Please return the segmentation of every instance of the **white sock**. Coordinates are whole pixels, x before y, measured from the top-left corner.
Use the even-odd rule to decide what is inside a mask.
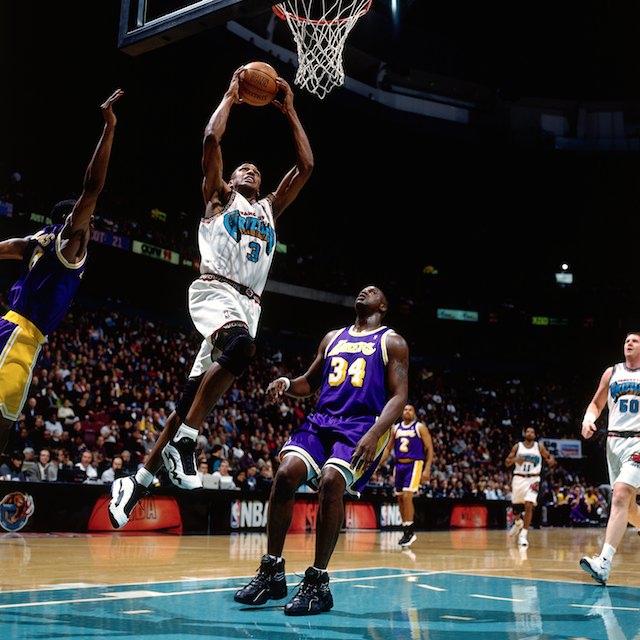
[[[529,530],[527,529],[523,529],[520,533],[520,535],[524,538],[528,537],[527,536],[527,533],[529,533]]]
[[[154,478],[154,475],[143,467],[136,472],[135,477],[136,481],[141,485],[145,487],[149,487]]]
[[[182,423],[178,429],[174,437],[173,436],[173,441],[177,441],[183,437],[187,437],[195,441],[199,431],[196,429],[187,425],[186,423]]]
[[[413,521],[408,521],[410,522],[403,522],[403,527],[411,527],[413,525]]]
[[[313,566],[313,568],[321,574],[327,573],[327,569],[323,569]]]
[[[600,556],[605,560],[612,561],[613,558],[616,552],[616,548],[612,547],[610,544],[606,543],[603,546]]]

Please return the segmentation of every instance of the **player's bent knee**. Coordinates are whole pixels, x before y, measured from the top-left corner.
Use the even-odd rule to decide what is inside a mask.
[[[256,347],[254,339],[250,336],[246,328],[234,328],[222,334],[223,340],[221,345],[222,353],[217,361],[219,365],[223,367],[236,376],[240,376],[252,360],[256,352]]]

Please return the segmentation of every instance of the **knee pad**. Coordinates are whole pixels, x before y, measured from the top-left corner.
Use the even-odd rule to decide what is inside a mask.
[[[255,342],[244,326],[240,327],[236,326],[228,329],[223,327],[218,333],[216,337],[215,346],[223,351],[217,361],[221,366],[225,368],[236,376],[240,376],[244,371],[254,357],[256,350]]]
[[[196,377],[188,379],[183,388],[181,396],[176,405],[176,412],[182,421],[186,417],[192,405],[197,391],[204,374],[202,374]]]

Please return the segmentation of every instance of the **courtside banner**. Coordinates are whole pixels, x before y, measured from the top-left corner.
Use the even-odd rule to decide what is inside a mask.
[[[541,442],[554,457],[579,459],[582,458],[582,441],[575,439],[545,439],[540,440]]]
[[[98,243],[108,246],[120,249],[127,250],[131,249],[131,242],[129,238],[106,231],[93,229],[91,233],[91,240]]]
[[[180,265],[180,256],[177,252],[164,248],[134,240],[132,246],[133,253],[153,258],[176,265]]]

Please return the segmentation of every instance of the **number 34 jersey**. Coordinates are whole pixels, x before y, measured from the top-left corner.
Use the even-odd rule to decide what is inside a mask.
[[[325,358],[322,384],[316,410],[312,418],[316,424],[323,424],[322,415],[346,420],[350,418],[377,417],[386,403],[388,395],[386,384],[386,369],[389,359],[387,349],[387,337],[394,334],[393,329],[383,326],[371,331],[357,332],[353,325],[339,331],[325,350]]]
[[[609,384],[608,405],[608,429],[618,431],[640,431],[640,369],[628,369],[623,362],[614,365]]]

